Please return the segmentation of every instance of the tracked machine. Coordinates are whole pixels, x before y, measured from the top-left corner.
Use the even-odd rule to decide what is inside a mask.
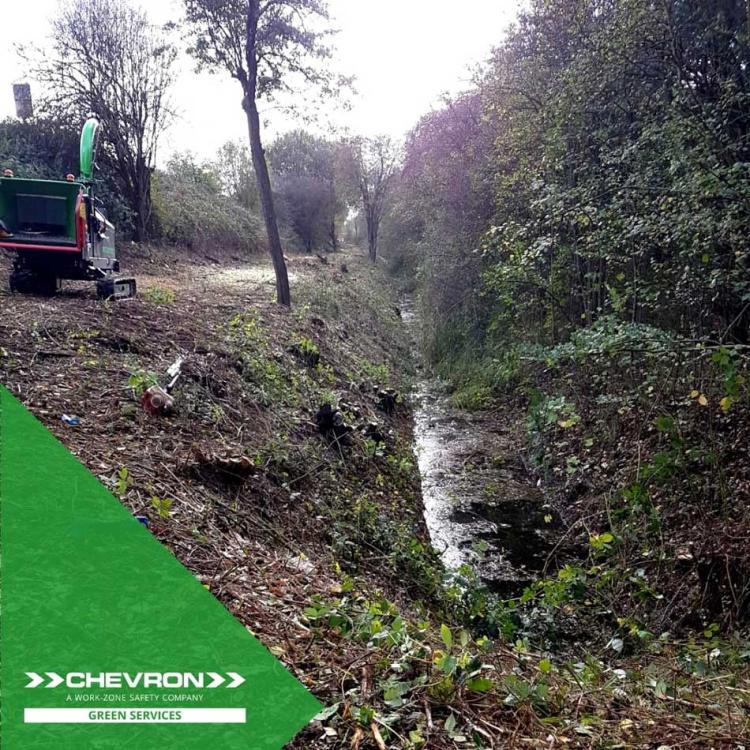
[[[5,169],[0,180],[0,247],[13,252],[15,256],[10,279],[11,292],[50,295],[56,292],[62,279],[96,281],[98,296],[105,299],[135,297],[136,279],[117,277],[120,268],[115,245],[115,228],[106,218],[102,202],[95,194],[94,171],[100,124],[96,118],[89,118],[83,126],[80,145],[80,176],[68,175],[64,181],[24,179]]]

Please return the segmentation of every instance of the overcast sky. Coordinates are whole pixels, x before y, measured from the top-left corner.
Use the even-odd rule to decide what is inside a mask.
[[[352,111],[334,115],[336,125],[363,134],[387,133],[399,137],[409,130],[423,114],[439,102],[441,94],[460,90],[469,82],[472,67],[485,60],[492,47],[499,43],[522,3],[515,0],[386,0],[328,0],[335,27],[341,30],[336,39],[336,69],[357,77]],[[246,137],[245,122],[240,108],[240,86],[225,74],[195,74],[191,60],[182,58],[180,78],[174,96],[181,115],[162,143],[160,162],[174,151],[190,150],[202,157],[211,157],[224,141]],[[13,43],[39,42],[57,5],[57,0],[4,1],[2,11],[3,44],[0,48],[0,118],[15,114],[11,85],[27,76],[14,51]],[[151,0],[143,3],[156,23],[180,19],[180,0]],[[268,111],[269,135],[293,128],[296,123],[279,112]]]

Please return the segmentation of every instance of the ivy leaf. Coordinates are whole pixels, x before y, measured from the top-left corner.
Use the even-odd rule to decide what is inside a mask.
[[[332,705],[325,708],[318,713],[314,718],[314,720],[322,722],[326,721],[332,717],[338,712],[341,703],[336,703]]]
[[[493,686],[493,682],[487,678],[478,677],[468,680],[466,684],[468,689],[473,692],[480,693],[485,693],[490,691]]]
[[[440,659],[438,661],[437,665],[439,669],[447,675],[452,675],[455,671],[458,665],[456,658],[446,654]]]
[[[453,637],[452,633],[450,629],[446,624],[442,624],[440,630],[442,640],[445,645],[447,650],[450,651],[452,647],[453,643]]]

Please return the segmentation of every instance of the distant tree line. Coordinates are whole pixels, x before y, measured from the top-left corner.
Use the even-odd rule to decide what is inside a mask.
[[[201,159],[190,153],[175,153],[162,167],[150,169],[147,241],[171,243],[211,255],[211,247],[224,248],[243,256],[261,249],[264,244],[259,196],[249,148],[243,143],[228,142],[212,159]],[[338,180],[341,143],[330,141],[304,131],[294,131],[278,138],[269,148],[273,194],[278,210],[282,242],[286,250],[311,253],[338,250],[351,199],[350,190]],[[43,114],[25,121],[10,119],[0,122],[0,167],[12,169],[17,176],[58,180],[78,170],[81,117],[60,119],[50,114]],[[105,147],[98,158],[98,191],[121,237],[131,239],[138,237],[136,215],[123,190],[109,150]]]

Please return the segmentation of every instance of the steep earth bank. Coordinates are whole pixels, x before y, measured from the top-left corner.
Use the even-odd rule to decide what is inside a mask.
[[[506,639],[519,620],[513,606],[498,602],[467,568],[448,575],[431,547],[423,517],[411,411],[406,395],[411,389],[411,346],[387,282],[356,253],[290,261],[295,307],[289,312],[272,304],[273,280],[267,264],[206,263],[168,251],[134,250],[130,257],[142,292],[137,300],[113,304],[96,301],[90,288],[72,285],[56,298],[16,297],[0,291],[0,379],[137,515],[145,517],[153,533],[329,707],[291,746],[297,748],[601,747],[616,742],[626,746],[734,747],[747,728],[747,685],[680,675],[680,696],[661,688],[674,676],[675,658],[667,646],[644,675],[641,662],[600,649],[573,662],[535,651],[529,641]],[[181,355],[184,374],[175,389],[175,413],[165,417],[148,416],[140,406],[141,393],[156,381],[164,385],[166,369]],[[718,712],[711,706],[717,688],[729,696]],[[68,425],[61,416],[79,417]]]

